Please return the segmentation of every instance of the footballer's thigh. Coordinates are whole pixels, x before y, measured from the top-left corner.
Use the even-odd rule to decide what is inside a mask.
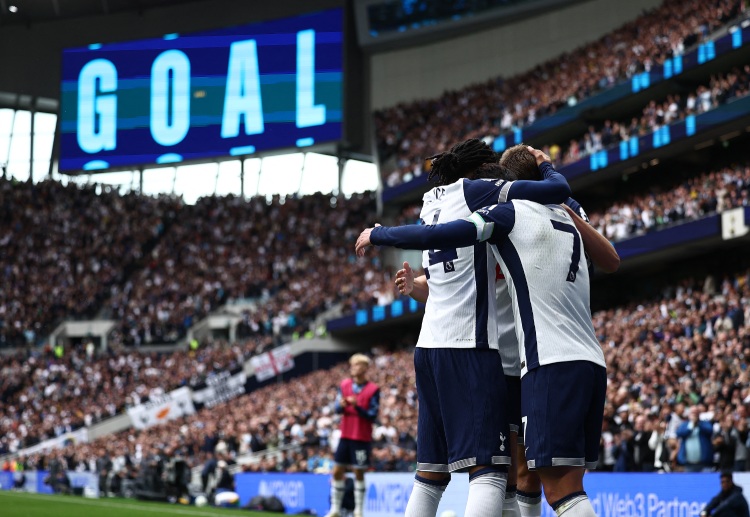
[[[421,473],[430,473],[427,477],[431,479],[440,479],[448,475],[448,454],[441,407],[439,396],[438,381],[435,376],[434,363],[435,349],[416,347],[414,357],[417,392],[419,401],[418,412],[417,441],[417,470]]]
[[[448,468],[450,472],[470,470],[477,466],[494,466],[504,470],[510,463],[510,452],[509,427],[507,415],[507,389],[504,382],[498,382],[498,372],[502,372],[502,363],[498,350],[486,348],[465,348],[461,349],[436,349],[435,371],[439,380],[438,391],[448,453]]]
[[[592,441],[598,436],[594,429],[597,425],[600,432],[606,381],[606,369],[589,361],[571,361],[544,365],[527,372],[522,381],[522,414],[524,442],[527,465],[530,470],[552,467],[564,467],[593,468],[598,460],[598,440],[594,449]]]

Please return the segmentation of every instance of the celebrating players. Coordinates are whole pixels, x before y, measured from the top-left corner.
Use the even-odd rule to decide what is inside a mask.
[[[495,261],[485,243],[465,248],[433,250],[424,253],[423,263],[431,292],[415,354],[415,366],[420,403],[418,434],[418,472],[405,515],[434,516],[451,472],[469,470],[470,484],[467,511],[469,515],[494,515],[498,506],[502,507],[506,487],[505,470],[512,449],[505,415],[507,400],[504,382],[497,382],[503,364],[498,354],[496,314],[494,301]],[[544,169],[545,181],[511,183],[504,179],[473,179],[499,170],[498,157],[483,141],[471,139],[455,145],[449,152],[432,157],[431,179],[437,179],[439,186],[426,194],[420,218],[433,224],[465,217],[481,206],[516,197],[528,197],[543,202],[561,202],[569,196],[570,190],[565,179],[546,164]]]
[[[593,516],[593,510],[583,489],[583,468],[594,466],[597,460],[600,430],[606,386],[606,373],[603,354],[594,334],[589,310],[589,279],[579,229],[591,240],[594,230],[569,210],[556,206],[544,206],[526,201],[513,201],[478,211],[465,220],[439,225],[367,229],[357,241],[357,253],[362,254],[369,243],[416,249],[475,246],[477,242],[490,242],[507,280],[515,319],[515,326],[522,362],[522,409],[527,460],[530,468],[537,471],[544,485],[547,498],[558,515]]]

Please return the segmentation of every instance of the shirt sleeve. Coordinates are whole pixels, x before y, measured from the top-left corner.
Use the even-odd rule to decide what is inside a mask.
[[[474,180],[464,179],[463,184],[463,189],[464,199],[470,211],[473,212],[481,208],[497,204],[503,192],[506,192],[512,182],[504,180],[488,180],[480,179]]]
[[[557,172],[549,162],[545,162],[540,165],[540,170],[543,179],[539,181],[517,180],[519,181],[509,182],[502,189],[498,201],[500,203],[506,202],[515,199],[522,199],[536,202],[542,204],[560,204],[570,197],[571,191],[569,184],[563,175]]]
[[[370,242],[375,245],[385,245],[405,249],[425,250],[432,249],[445,249],[466,247],[474,244],[477,234],[474,224],[465,220],[458,220],[446,224],[428,225],[411,225],[396,227],[375,227],[370,234]]]
[[[474,224],[476,232],[476,240],[480,242],[487,241],[493,244],[497,244],[503,241],[513,229],[515,222],[515,210],[512,203],[504,203],[497,205],[481,209],[475,212],[470,216],[466,220]]]

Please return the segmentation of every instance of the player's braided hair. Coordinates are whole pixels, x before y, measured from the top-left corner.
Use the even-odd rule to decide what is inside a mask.
[[[434,181],[441,185],[447,185],[453,183],[461,178],[471,176],[484,164],[498,162],[499,156],[484,141],[475,138],[466,140],[455,145],[447,152],[441,153],[430,157],[431,167],[428,177],[428,181]]]

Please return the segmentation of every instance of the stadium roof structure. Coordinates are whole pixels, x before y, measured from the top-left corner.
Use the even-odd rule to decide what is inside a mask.
[[[36,22],[51,21],[62,19],[84,17],[130,11],[143,11],[157,7],[200,2],[208,3],[204,0],[36,0],[32,1],[24,0],[0,0],[0,26],[24,24],[32,24]]]

